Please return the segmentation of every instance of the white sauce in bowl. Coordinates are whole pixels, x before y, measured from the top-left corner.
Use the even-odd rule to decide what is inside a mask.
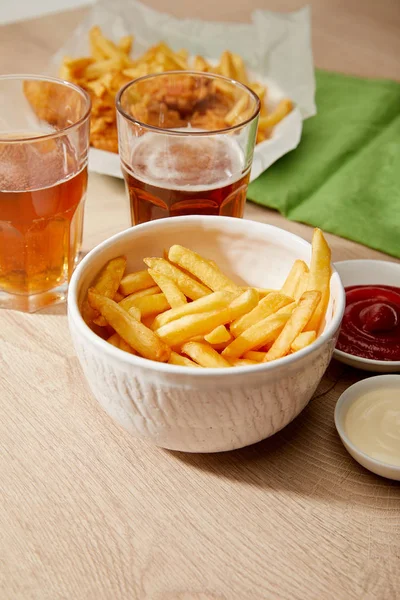
[[[350,441],[361,451],[372,458],[390,465],[400,466],[400,390],[384,387],[362,393],[351,405],[344,418],[344,429]]]

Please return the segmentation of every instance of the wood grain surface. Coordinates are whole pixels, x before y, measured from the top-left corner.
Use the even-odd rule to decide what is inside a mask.
[[[335,403],[342,390],[365,374],[333,362],[306,411],[275,437],[243,450],[219,455],[187,455],[160,450],[131,438],[102,412],[89,392],[69,338],[65,306],[59,305],[33,315],[0,311],[0,437],[1,441],[0,596],[2,600],[344,600],[366,599],[393,600],[400,597],[400,486],[370,474],[349,457],[335,432],[333,417]],[[400,10],[397,0],[375,2],[324,0],[313,2],[313,39],[316,65],[362,75],[400,78]],[[41,72],[52,54],[86,12],[81,10],[0,28],[0,72]],[[122,182],[106,177],[91,175],[88,194],[84,247],[86,251],[102,240],[129,225],[129,212]],[[206,18],[243,20],[253,7],[288,10],[302,6],[300,0],[277,1],[206,0],[189,5],[183,0],[172,0],[167,11]],[[329,235],[334,260],[364,257],[390,259],[383,254]],[[310,239],[311,228],[288,221],[273,212],[249,204],[245,217],[276,224]],[[148,4],[166,9],[161,0],[153,0]]]

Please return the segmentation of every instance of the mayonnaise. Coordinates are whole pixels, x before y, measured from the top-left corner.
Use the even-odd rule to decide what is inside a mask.
[[[344,423],[344,429],[350,441],[360,450],[372,458],[391,465],[400,466],[400,391],[392,388],[381,388],[363,393],[352,403],[345,416]]]

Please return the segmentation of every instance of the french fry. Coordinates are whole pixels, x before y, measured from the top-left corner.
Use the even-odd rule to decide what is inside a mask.
[[[119,347],[120,349],[131,354],[136,354],[135,350],[122,338],[120,336]]]
[[[113,299],[114,301],[118,303],[122,300],[123,300],[124,296],[117,291],[114,296]]]
[[[260,130],[269,128],[274,126],[282,120],[286,116],[291,112],[293,108],[293,104],[291,100],[287,99],[282,99],[279,103],[275,109],[271,113],[264,117],[260,117],[259,121],[258,126]]]
[[[310,265],[310,270],[308,284],[308,290],[318,290],[321,294],[321,299],[310,321],[305,328],[306,331],[314,330],[318,333],[325,315],[329,300],[330,292],[331,264],[331,252],[322,232],[319,228],[315,228],[312,240],[312,253]]]
[[[243,354],[243,358],[257,362],[263,362],[264,359],[266,355],[266,352],[259,351],[255,351],[251,350],[251,351],[246,352]]]
[[[107,340],[107,342],[114,346],[118,348],[120,348],[120,343],[121,339],[118,333],[113,333]]]
[[[115,295],[118,289],[126,267],[126,256],[120,256],[109,261],[103,268],[98,275],[93,286],[97,293],[112,299]],[[82,306],[82,314],[86,323],[93,321],[99,317],[99,313],[90,306],[86,299]],[[102,326],[106,325],[105,319],[101,319],[99,325]]]
[[[137,321],[141,321],[142,314],[139,308],[135,306],[132,306],[128,311],[129,315],[136,319]]]
[[[194,59],[193,64],[193,68],[194,70],[204,72],[208,72],[210,66],[204,58],[200,56],[195,56]]]
[[[260,364],[260,362],[258,361],[253,360],[244,358],[243,359],[237,358],[228,358],[227,360],[231,366],[246,366]]]
[[[254,287],[255,290],[259,293],[259,297],[262,298],[263,298],[272,292],[276,292],[279,291],[271,288],[264,288]],[[250,288],[245,288],[248,289]]]
[[[192,300],[196,300],[211,293],[211,290],[194,279],[182,271],[174,265],[163,259],[157,258],[145,258],[144,261],[149,268],[157,271],[172,279],[176,283],[178,287],[184,294],[186,296]]]
[[[221,56],[219,66],[219,70],[220,74],[230,79],[234,79],[236,75],[235,68],[231,52],[227,51],[224,51]]]
[[[162,313],[170,308],[168,301],[163,293],[159,293],[161,294],[157,294],[136,298],[132,303],[132,305],[140,310],[141,315],[142,319],[151,315],[155,316]]]
[[[242,291],[240,287],[233,282],[227,277],[215,266],[195,252],[179,245],[173,245],[169,251],[169,260],[178,265],[193,275],[213,291],[218,291],[225,290],[239,295]]]
[[[195,367],[200,368],[200,365],[188,358],[177,353],[173,351],[171,351],[171,355],[167,363],[176,365],[181,366]]]
[[[227,292],[215,292],[198,299],[183,306],[171,309],[157,316],[154,321],[153,328],[157,329],[172,321],[179,319],[179,318],[193,314],[197,314],[214,311],[225,308],[231,303],[234,298],[234,295]]]
[[[185,296],[178,287],[173,280],[166,276],[150,268],[148,271],[152,278],[160,288],[164,294],[171,308],[175,308],[187,304],[187,300]]]
[[[156,330],[157,335],[171,347],[176,347],[189,341],[196,336],[203,336],[222,324],[229,322],[231,312],[227,307],[223,309],[199,314],[189,314],[178,319],[169,322]]]
[[[120,307],[125,310],[129,310],[133,306],[135,306],[135,301],[139,298],[150,296],[161,293],[161,289],[157,286],[152,286],[152,287],[135,292],[123,298],[119,303]]]
[[[300,278],[296,287],[294,294],[294,299],[298,302],[305,291],[307,291],[309,279],[309,272],[305,272]]]
[[[124,54],[129,55],[132,49],[133,41],[134,39],[132,35],[126,35],[128,36],[123,36],[119,41],[117,46]]]
[[[309,270],[305,262],[301,260],[296,260],[293,265],[282,287],[281,292],[287,296],[294,298],[296,290],[301,278],[302,277],[309,272]]]
[[[228,307],[230,311],[230,322],[238,319],[256,307],[259,300],[258,292],[255,289],[251,288],[241,294],[237,297],[230,303]]]
[[[120,336],[128,344],[143,357],[160,362],[165,362],[169,359],[171,350],[168,345],[164,342],[153,332],[131,316],[116,303],[112,300],[97,293],[95,289],[91,288],[88,293],[88,299],[89,303],[95,310],[99,311],[106,320]]]
[[[186,354],[196,362],[203,367],[210,368],[229,368],[231,367],[230,363],[226,360],[215,350],[207,343],[193,342],[187,342],[182,347],[182,352]]]
[[[204,336],[205,341],[206,341],[212,345],[217,344],[222,344],[231,340],[232,340],[232,336],[229,332],[224,325],[220,325],[208,334]]]
[[[230,111],[229,111],[225,117],[225,120],[228,125],[233,125],[240,119],[243,112],[247,106],[248,100],[247,96],[243,94],[237,101]]]
[[[233,53],[231,55],[232,61],[234,68],[235,74],[234,78],[241,83],[248,86],[248,79],[244,62],[242,57],[239,54]]]
[[[276,339],[282,329],[288,320],[290,315],[284,314],[279,315],[273,314],[269,316],[253,325],[242,333],[222,351],[222,355],[227,358],[238,358],[250,350],[257,349],[270,341]]]
[[[316,332],[311,330],[312,331],[304,331],[297,336],[291,345],[291,351],[295,352],[302,349],[306,347],[315,341],[316,337]]]
[[[262,299],[253,310],[245,314],[231,324],[230,329],[231,332],[236,338],[247,329],[261,320],[274,313],[281,308],[291,303],[292,299],[280,292],[272,292]]]
[[[303,330],[309,321],[320,301],[321,297],[321,292],[317,291],[308,291],[303,294],[296,308],[295,308],[286,324],[268,352],[264,360],[269,361],[285,356],[290,350],[292,344],[296,338]]]
[[[149,274],[147,270],[141,270],[127,275],[123,278],[121,282],[119,287],[119,291],[125,296],[129,295],[140,290],[147,289],[156,286],[154,281]]]

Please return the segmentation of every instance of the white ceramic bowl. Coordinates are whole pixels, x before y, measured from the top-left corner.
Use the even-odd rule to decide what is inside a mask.
[[[80,314],[79,306],[95,276],[109,259],[121,254],[128,256],[128,270],[144,269],[142,259],[147,256],[160,256],[165,248],[178,242],[216,260],[223,270],[239,283],[280,288],[295,258],[310,260],[311,245],[295,235],[272,226],[251,221],[225,217],[188,216],[155,221],[131,228],[116,235],[96,247],[82,260],[71,280],[68,298],[69,327],[77,353],[92,392],[107,413],[134,435],[151,441],[158,446],[181,451],[198,452],[227,451],[257,442],[275,433],[295,418],[310,400],[331,358],[344,310],[345,296],[338,274],[333,270],[331,281],[331,297],[322,333],[310,347],[271,363],[230,369],[203,369],[182,367],[150,361],[121,351],[100,338],[87,327]]]
[[[344,287],[355,285],[388,285],[400,287],[400,263],[372,260],[349,260],[335,263],[335,267],[339,274]],[[374,372],[389,373],[395,373],[400,372],[400,361],[386,361],[369,359],[357,356],[335,349],[333,357],[343,363],[362,370]]]
[[[359,398],[361,394],[375,389],[390,388],[398,390],[400,397],[400,375],[382,375],[362,380],[351,386],[341,395],[336,405],[334,414],[336,428],[343,443],[350,455],[365,468],[378,475],[398,481],[400,481],[400,467],[382,462],[371,457],[360,450],[352,443],[347,435],[344,425],[347,412],[353,402]]]

